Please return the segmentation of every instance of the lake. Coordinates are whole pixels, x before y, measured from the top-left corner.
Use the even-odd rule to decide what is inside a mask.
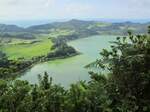
[[[57,84],[61,84],[62,86],[67,87],[71,84],[81,80],[89,81],[90,79],[90,77],[88,73],[89,69],[88,71],[84,66],[94,61],[99,58],[100,58],[99,52],[101,52],[103,48],[108,48],[109,50],[110,43],[108,42],[115,40],[115,37],[117,36],[94,36],[86,38],[85,38],[72,41],[68,43],[68,44],[72,46],[78,51],[82,53],[83,54],[79,55],[69,58],[63,59],[59,59],[42,63],[38,64],[34,66],[23,74],[19,79],[26,80],[33,84],[38,82],[38,75],[41,74],[42,76],[45,71],[49,74],[49,76],[53,78],[53,83]]]

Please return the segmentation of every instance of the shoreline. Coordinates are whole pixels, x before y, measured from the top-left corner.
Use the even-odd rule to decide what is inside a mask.
[[[73,57],[81,54],[83,53],[77,52],[75,53],[74,53],[68,56],[62,56],[53,58],[49,58],[45,60],[40,61],[42,60],[40,60],[36,62],[33,63],[29,66],[24,69],[21,70],[17,72],[12,74],[12,77],[8,78],[8,80],[11,79],[16,79],[18,77],[22,76],[22,74],[37,64],[43,63],[49,61],[53,61],[59,59],[63,59]],[[20,74],[21,74],[21,75],[20,76]]]

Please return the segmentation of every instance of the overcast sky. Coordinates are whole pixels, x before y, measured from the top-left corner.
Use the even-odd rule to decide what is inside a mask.
[[[75,18],[79,19],[90,18],[98,18],[125,19],[146,19],[150,18],[150,0],[0,0],[0,20],[25,20],[44,19],[68,19]]]

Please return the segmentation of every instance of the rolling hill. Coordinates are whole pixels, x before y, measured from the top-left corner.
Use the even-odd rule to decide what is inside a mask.
[[[94,21],[88,21],[76,20],[74,19],[69,21],[63,22],[56,22],[47,24],[31,26],[27,28],[22,28],[15,25],[10,25],[0,24],[0,37],[7,37],[16,38],[31,39],[35,38],[35,34],[49,34],[50,37],[61,37],[69,39],[72,39],[81,38],[93,35],[99,35],[97,34],[104,35],[126,35],[128,30],[130,30],[134,33],[136,34],[141,33],[146,33],[147,29],[147,26],[150,25],[150,23],[135,23],[129,22],[117,23],[113,23]]]

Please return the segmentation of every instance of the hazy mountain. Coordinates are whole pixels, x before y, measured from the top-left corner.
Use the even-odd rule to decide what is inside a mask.
[[[55,22],[47,24],[39,25],[32,26],[27,28],[22,28],[15,25],[10,25],[0,24],[0,36],[3,37],[13,37],[17,36],[17,38],[26,38],[27,35],[27,38],[33,38],[33,34],[38,34],[42,33],[45,34],[49,34],[57,30],[66,30],[73,31],[76,35],[76,37],[80,38],[82,37],[99,34],[114,35],[123,35],[127,34],[127,31],[130,30],[134,33],[146,33],[147,29],[147,26],[150,25],[150,23],[135,23],[131,22],[113,23],[106,22],[92,21],[88,21],[76,20],[75,19],[65,22]],[[23,36],[20,35],[22,34]]]
[[[0,24],[0,30],[1,34],[3,32],[23,32],[24,30],[24,28],[19,27],[15,25],[12,25]]]
[[[76,29],[83,28],[83,29],[89,26],[89,25],[95,23],[92,21],[88,21],[74,20],[75,19],[65,22],[56,22],[48,24],[39,25],[33,26],[27,28],[28,31],[35,31],[42,30],[57,29],[68,29],[72,30]]]
[[[7,38],[7,37],[16,38],[31,39],[35,38],[33,34],[29,32],[26,32],[26,29],[25,29],[21,27],[15,26],[17,25],[12,25],[0,24],[0,37]]]
[[[32,26],[26,29],[31,32],[42,33],[39,31],[45,30],[45,32],[49,33],[50,31],[50,29],[68,29],[78,31],[84,30],[88,30],[97,32],[105,34],[109,33],[112,34],[123,34],[128,31],[126,30],[131,30],[135,33],[145,33],[147,30],[147,25],[148,27],[149,23],[134,23],[130,22],[116,23],[101,22],[93,21],[89,21],[73,20],[69,20],[71,21],[63,22],[58,22],[47,24],[42,25]]]

